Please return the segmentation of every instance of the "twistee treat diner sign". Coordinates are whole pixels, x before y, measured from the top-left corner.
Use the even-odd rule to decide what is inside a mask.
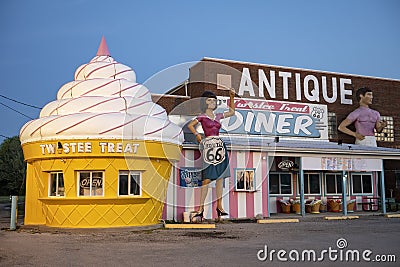
[[[236,116],[222,120],[223,132],[227,132],[237,134],[264,135],[304,137],[311,138],[328,139],[327,124],[328,121],[327,106],[320,104],[298,103],[280,101],[249,99],[240,98],[235,100]],[[229,103],[229,99],[225,97],[219,97],[219,103],[220,107],[226,107]]]

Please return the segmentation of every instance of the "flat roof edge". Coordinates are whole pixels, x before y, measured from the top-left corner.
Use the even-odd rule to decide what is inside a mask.
[[[377,77],[365,75],[356,74],[344,73],[329,71],[317,70],[302,68],[291,67],[285,66],[273,65],[269,64],[257,63],[242,61],[215,58],[211,57],[203,57],[199,62],[206,60],[218,61],[234,63],[245,64],[258,66],[271,67],[284,68],[294,70],[298,70],[316,72],[329,74],[333,74],[351,76],[357,77],[364,78],[378,79],[391,81],[400,82],[400,80],[391,78]]]

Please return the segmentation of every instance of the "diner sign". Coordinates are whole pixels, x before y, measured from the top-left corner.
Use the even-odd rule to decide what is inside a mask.
[[[235,116],[221,120],[222,128],[221,133],[240,134],[260,135],[285,136],[316,138],[328,140],[327,124],[328,120],[327,115],[327,106],[320,104],[297,103],[280,101],[249,99],[235,99]],[[219,97],[219,107],[226,110],[229,105],[229,99],[225,97]]]

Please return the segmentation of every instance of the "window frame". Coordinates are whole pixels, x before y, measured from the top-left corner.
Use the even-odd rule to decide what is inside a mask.
[[[306,190],[304,190],[304,195],[310,196],[314,195],[318,195],[318,196],[322,195],[322,188],[321,173],[315,172],[304,172],[304,182],[306,179],[306,174],[308,178],[308,191],[311,191],[309,190],[310,186],[310,174],[317,174],[319,179],[319,193],[306,193]],[[297,182],[298,188],[298,192],[300,192],[300,179],[297,179],[298,183]]]
[[[329,173],[324,173],[324,181],[325,189],[324,191],[325,195],[329,196],[333,196],[342,195],[342,192],[338,193],[337,183],[338,175],[343,183],[343,177],[342,173],[336,172],[330,172],[332,173],[327,172]],[[328,193],[327,188],[327,176],[330,175],[335,175],[335,183],[336,193]],[[346,195],[348,195],[348,186],[346,183]],[[346,180],[347,182],[347,179]]]
[[[124,170],[120,170],[118,173],[118,196],[121,197],[142,197],[142,191],[143,193],[142,187],[142,183],[143,171],[134,171]],[[121,174],[124,175],[128,175],[128,194],[120,194],[120,182]],[[132,174],[135,175],[139,175],[139,184],[138,182],[139,188],[139,194],[131,194],[131,187],[132,187],[131,183],[131,179],[130,179]]]
[[[400,171],[397,171],[396,169],[395,174],[395,187],[396,189],[400,188]]]
[[[77,171],[77,196],[80,197],[91,197],[89,198],[96,197],[104,197],[105,190],[104,186],[105,182],[105,171],[103,170],[84,170],[82,171]],[[89,189],[90,195],[80,195],[80,187],[81,189],[80,182],[80,174],[83,173],[90,173],[90,178],[89,176],[91,183],[90,181]],[[93,173],[101,173],[102,175],[101,180],[102,178],[102,195],[92,195],[93,185],[93,180],[92,182],[93,177]]]
[[[373,195],[375,187],[374,182],[374,177],[372,173],[370,172],[353,172],[355,173],[351,173],[351,191],[352,195],[359,196],[369,196]],[[361,177],[361,189],[362,193],[355,193],[354,190],[354,178],[352,178],[356,175],[360,175]],[[371,192],[365,193],[364,191],[363,180],[363,176],[368,176],[366,175],[370,176],[371,180]]]
[[[269,189],[268,187],[268,192],[270,196],[289,196],[293,195],[293,174],[290,172],[271,172],[269,173],[268,174],[268,183]],[[282,185],[281,180],[281,174],[290,175],[290,186],[291,192],[282,194],[282,190],[281,185]],[[276,175],[276,174],[280,176],[278,178],[279,180],[279,193],[271,193],[271,181],[270,176],[271,174]]]
[[[383,120],[387,122],[387,126],[379,133],[374,128],[374,132],[376,139],[376,141],[383,142],[391,142],[391,143],[395,142],[394,122],[394,118],[391,116],[381,116],[381,120]]]
[[[338,125],[337,120],[337,116],[335,112],[328,112],[328,139],[337,139],[338,137],[338,131],[337,129]]]
[[[49,177],[48,192],[48,196],[51,197],[65,197],[65,188],[64,175],[62,171],[52,171],[54,172],[49,172]],[[59,182],[59,174],[63,175],[62,176],[61,178],[62,178],[64,186],[64,190],[63,195],[60,195],[59,192],[59,187],[60,189]],[[52,191],[52,175],[55,174],[56,176],[56,186],[55,195],[51,195]]]
[[[235,191],[242,192],[252,192],[256,191],[256,172],[255,168],[236,168],[234,169],[235,173],[235,180],[234,178],[235,186]],[[250,176],[248,176],[249,180],[249,183],[246,183],[246,177],[244,177],[244,181],[243,188],[244,189],[238,188],[238,174],[239,172],[243,172],[243,174],[246,172],[252,173],[253,175],[253,179],[252,184],[253,185],[248,188],[247,189],[247,185],[250,185]]]

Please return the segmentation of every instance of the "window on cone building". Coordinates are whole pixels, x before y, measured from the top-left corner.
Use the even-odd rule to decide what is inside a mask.
[[[79,172],[78,174],[79,190],[79,196],[103,196],[104,192],[104,187],[103,189],[104,181],[104,172],[98,171],[87,171],[83,172]]]
[[[119,176],[119,195],[122,196],[141,196],[141,172],[125,171],[120,171]]]
[[[64,196],[64,184],[63,173],[61,172],[54,172],[50,173],[49,196]]]

